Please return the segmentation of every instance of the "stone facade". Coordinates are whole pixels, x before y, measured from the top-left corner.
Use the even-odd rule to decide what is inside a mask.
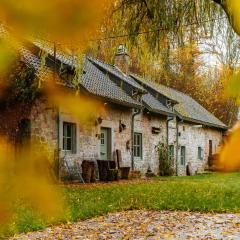
[[[100,159],[100,141],[99,137],[101,128],[108,128],[111,133],[110,160],[115,159],[115,153],[117,149],[121,150],[123,162],[123,166],[131,167],[131,150],[127,148],[127,143],[131,141],[131,123],[132,109],[111,104],[106,104],[104,114],[101,116],[102,122],[98,124],[93,124],[89,126],[82,125],[70,115],[60,110],[58,120],[58,114],[56,109],[48,106],[44,100],[40,100],[33,107],[31,115],[31,133],[32,137],[36,137],[42,144],[47,144],[52,151],[52,154],[57,153],[57,149],[59,149],[59,155],[60,159],[66,159],[69,166],[73,166],[75,162],[79,162],[80,166],[83,160],[88,160],[95,161]],[[74,153],[63,151],[63,123],[65,122],[76,123],[76,152]],[[119,127],[121,122],[123,124],[127,127],[124,130],[120,131]]]
[[[162,116],[158,116],[146,113],[141,113],[140,115],[136,116],[135,123],[135,129],[134,131],[142,134],[142,147],[143,151],[142,158],[136,158],[134,159],[135,167],[136,170],[140,170],[140,171],[145,174],[149,167],[156,174],[158,174],[159,170],[159,163],[157,149],[156,149],[159,144],[162,143],[166,144],[166,117]],[[160,128],[160,132],[161,133],[157,134],[152,133],[152,127],[156,128]]]
[[[203,172],[204,170],[208,168],[209,146],[209,141],[212,141],[212,155],[218,152],[223,137],[223,133],[221,130],[213,129],[200,125],[192,123],[181,122],[178,126],[178,149],[177,151],[176,136],[177,133],[176,128],[176,122],[172,122],[170,125],[170,136],[169,145],[174,145],[175,151],[175,160],[178,153],[177,161],[178,161],[177,169],[178,175],[186,175],[186,166],[189,162],[191,165],[192,173],[195,174],[199,172]],[[186,154],[185,165],[181,165],[181,146],[186,146]],[[199,160],[198,151],[199,146],[203,151],[203,158]]]
[[[133,109],[109,103],[105,105],[105,111],[101,118],[101,122],[87,126],[82,125],[78,122],[70,115],[59,110],[59,115],[55,107],[49,107],[43,100],[39,100],[32,109],[31,116],[31,130],[32,136],[37,137],[41,143],[45,143],[49,145],[53,155],[58,153],[58,148],[60,159],[65,158],[70,166],[73,166],[76,161],[81,164],[83,160],[90,160],[95,161],[100,159],[100,138],[101,128],[109,128],[111,137],[110,156],[110,160],[115,160],[115,154],[117,149],[121,150],[123,163],[124,167],[131,167],[131,126]],[[169,122],[169,145],[174,145],[175,157],[178,153],[178,164],[176,168],[176,161],[175,166],[179,175],[186,175],[186,166],[190,161],[193,174],[203,171],[208,165],[209,147],[209,140],[212,140],[212,150],[213,154],[217,152],[219,146],[222,140],[222,133],[220,130],[208,128],[203,126],[192,123],[180,122],[178,126],[178,151],[177,148],[177,138],[176,119]],[[167,144],[167,117],[159,114],[152,114],[144,111],[135,117],[134,132],[142,134],[142,158],[134,158],[134,169],[141,171],[144,175],[149,167],[157,175],[159,171],[159,165],[158,154],[156,148],[160,143]],[[76,152],[74,153],[63,151],[63,122],[71,122],[76,124]],[[186,158],[185,165],[181,165],[181,158],[180,149],[181,145],[186,147]],[[203,159],[198,159],[198,147],[203,148]],[[151,128],[156,128],[160,129],[160,133],[153,133]],[[124,124],[125,128],[120,131],[120,124]]]
[[[49,150],[54,158],[54,153],[57,148],[58,142],[58,135],[57,112],[56,108],[48,106],[48,105],[44,99],[39,99],[32,108],[30,117],[31,123],[31,136],[38,139],[40,143],[45,145],[48,146]]]

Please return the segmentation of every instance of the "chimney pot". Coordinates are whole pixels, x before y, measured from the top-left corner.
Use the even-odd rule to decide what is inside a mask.
[[[120,44],[117,49],[117,52],[115,56],[114,65],[119,68],[122,72],[128,75],[129,74],[129,70],[130,58],[127,52],[126,48],[124,44]]]

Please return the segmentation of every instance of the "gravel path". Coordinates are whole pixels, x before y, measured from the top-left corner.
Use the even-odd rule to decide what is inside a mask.
[[[129,239],[134,240],[147,239],[151,240],[166,239],[240,239],[240,214],[215,214],[207,213],[207,214],[183,212],[155,211],[148,211],[138,210],[136,211],[132,211],[110,214],[109,215],[75,223],[49,228],[44,231],[40,232],[29,233],[25,235],[21,235],[11,238],[15,240],[26,239],[52,239],[57,240],[62,239],[66,240],[71,239],[87,239],[92,240],[96,239],[100,240],[111,239]]]

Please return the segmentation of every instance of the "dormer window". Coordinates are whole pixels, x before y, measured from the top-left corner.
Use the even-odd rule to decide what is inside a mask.
[[[134,89],[132,89],[132,96],[135,96],[137,93],[138,92]]]
[[[172,101],[168,99],[166,102],[166,105],[169,109],[172,108]]]
[[[71,68],[67,66],[62,66],[59,70],[59,74],[61,78],[62,78],[64,82],[69,83],[71,83],[73,80],[75,72],[74,69]]]

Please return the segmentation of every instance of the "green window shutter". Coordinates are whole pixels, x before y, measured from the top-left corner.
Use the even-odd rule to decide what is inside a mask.
[[[203,148],[202,147],[198,147],[198,158],[199,160],[203,160]]]
[[[66,150],[66,125],[67,124],[63,123],[63,139],[62,137],[63,143],[63,150]]]
[[[174,145],[169,145],[169,156],[170,158],[174,158]]]
[[[186,147],[185,146],[181,146],[181,165],[185,166],[186,162]]]
[[[142,134],[140,133],[134,133],[134,141],[133,145],[134,153],[134,157],[142,158]]]

